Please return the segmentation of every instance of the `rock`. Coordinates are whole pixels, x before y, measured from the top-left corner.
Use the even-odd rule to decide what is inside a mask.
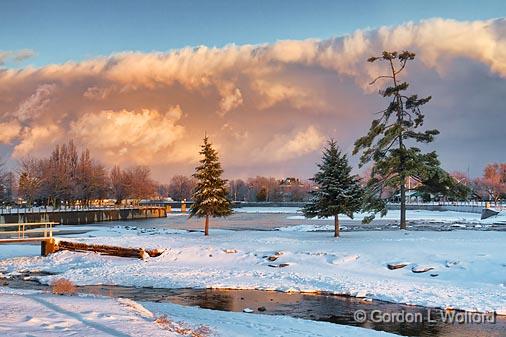
[[[423,273],[434,269],[433,267],[421,266],[414,266],[411,271],[414,273]]]
[[[488,218],[496,215],[499,214],[499,211],[496,211],[492,209],[488,208],[483,208],[481,214],[481,220],[486,219]]]
[[[267,309],[263,306],[259,307],[257,310],[260,312],[265,312],[266,310]]]
[[[273,264],[269,264],[268,266],[270,267],[277,268],[281,268],[289,266],[289,264],[287,263],[282,263],[277,265]]]
[[[407,263],[402,262],[398,263],[391,263],[387,264],[387,268],[390,270],[394,270],[403,268],[407,266],[409,264]]]
[[[459,264],[459,261],[446,261],[445,265],[448,269],[449,268],[453,266],[457,266],[455,265]]]
[[[245,308],[244,307],[243,312],[248,313],[252,313],[255,311],[249,308]]]

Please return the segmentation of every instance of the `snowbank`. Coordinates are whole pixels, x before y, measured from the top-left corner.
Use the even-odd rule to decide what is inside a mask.
[[[167,316],[177,321],[189,322],[195,326],[201,324],[211,327],[216,332],[218,336],[227,337],[243,337],[247,336],[264,337],[280,336],[293,337],[327,337],[331,336],[335,337],[398,336],[393,334],[348,326],[339,325],[325,322],[321,322],[311,321],[282,316],[254,315],[250,314],[231,312],[227,312],[190,307],[184,307],[176,304],[164,303],[142,302],[143,306],[158,314],[167,314]]]

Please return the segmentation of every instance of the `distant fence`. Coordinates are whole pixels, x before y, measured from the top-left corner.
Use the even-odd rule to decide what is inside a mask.
[[[495,204],[490,202],[480,201],[471,201],[469,202],[430,202],[426,203],[410,202],[406,204],[408,210],[417,210],[440,211],[452,211],[481,214],[482,210],[488,207],[498,210],[506,210],[506,203],[501,203]],[[303,202],[233,202],[233,208],[252,207],[294,207],[301,208],[307,203]],[[400,203],[388,203],[387,208],[391,210],[396,210],[400,209]]]
[[[481,214],[484,208],[492,208],[500,211],[506,209],[506,204],[500,203],[497,204],[489,202],[481,201],[471,201],[469,202],[433,202],[423,203],[411,202],[406,204],[407,210],[418,210],[441,211],[453,211],[471,213],[476,213]],[[399,203],[388,203],[388,209],[396,210],[401,208]]]

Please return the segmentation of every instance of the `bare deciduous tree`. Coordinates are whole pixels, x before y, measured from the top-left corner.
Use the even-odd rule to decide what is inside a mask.
[[[196,185],[196,181],[192,176],[192,178],[181,175],[176,175],[171,178],[168,188],[169,196],[175,200],[190,199],[194,189]]]

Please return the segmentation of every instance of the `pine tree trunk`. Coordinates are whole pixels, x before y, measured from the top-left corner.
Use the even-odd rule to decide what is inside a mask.
[[[340,232],[339,219],[337,213],[334,218],[335,229],[334,236],[334,237],[338,237],[340,236]]]
[[[405,190],[405,185],[404,181],[401,182],[400,191],[400,196],[401,200],[400,205],[400,229],[406,229],[406,209]]]
[[[209,215],[206,215],[205,222],[205,224],[204,235],[207,236],[209,235]]]

